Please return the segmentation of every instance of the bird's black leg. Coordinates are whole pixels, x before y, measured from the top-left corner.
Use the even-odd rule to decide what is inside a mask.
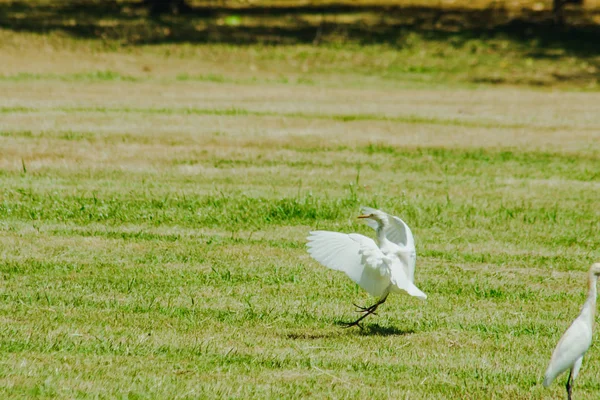
[[[358,326],[362,329],[359,323],[365,318],[369,315],[374,314],[379,305],[383,304],[387,298],[387,294],[379,299],[378,302],[369,307],[361,307],[354,304],[358,309],[357,312],[361,312],[364,314],[354,322],[346,323],[345,322],[344,327],[347,328],[354,326]]]
[[[374,312],[377,307],[379,303],[377,303],[369,307],[363,307],[353,303],[353,305],[357,308],[356,312],[363,312],[361,313],[369,312],[374,314]]]
[[[566,388],[568,396],[568,400],[571,400],[572,392],[572,370],[571,370],[566,384]]]

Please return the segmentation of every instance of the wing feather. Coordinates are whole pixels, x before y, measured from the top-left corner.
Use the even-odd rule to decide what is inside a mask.
[[[414,239],[412,232],[408,225],[400,218],[396,216],[393,216],[388,214],[390,225],[386,233],[386,237],[391,241],[399,245],[402,245],[406,247],[414,250],[415,246]]]
[[[553,352],[549,365],[545,374],[543,385],[548,387],[556,377],[574,365],[585,353],[591,345],[592,335],[591,329],[586,325],[584,320],[577,318],[562,336]]]
[[[389,224],[387,228],[384,232],[386,238],[393,243],[401,247],[402,253],[406,254],[405,266],[407,275],[410,281],[414,283],[414,275],[416,264],[416,251],[414,238],[411,230],[409,227],[401,218],[385,213],[387,215]],[[370,214],[376,211],[382,212],[381,211],[373,208],[363,206],[360,211],[364,214]],[[372,229],[377,229],[378,223],[371,219],[365,219],[365,221]]]
[[[307,238],[308,252],[312,258],[328,268],[346,273],[347,276],[373,296],[382,296],[390,285],[390,274],[387,265],[389,261],[377,246],[375,242],[371,239],[359,234],[348,234],[326,231],[312,231]]]

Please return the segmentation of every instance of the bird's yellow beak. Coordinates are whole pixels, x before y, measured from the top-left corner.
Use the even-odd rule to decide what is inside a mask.
[[[370,215],[361,215],[356,218],[359,218],[361,219],[366,218],[370,218]]]

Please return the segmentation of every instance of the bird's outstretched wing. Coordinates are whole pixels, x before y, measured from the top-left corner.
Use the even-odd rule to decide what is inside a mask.
[[[543,384],[545,387],[549,386],[556,377],[568,369],[577,362],[581,365],[580,359],[591,345],[592,337],[592,332],[590,327],[586,325],[584,320],[577,318],[562,336],[553,352],[551,359],[544,378]],[[576,368],[576,372],[578,373],[579,368]]]
[[[385,235],[388,240],[402,248],[402,252],[407,255],[406,265],[405,266],[406,273],[410,281],[414,283],[414,274],[416,263],[416,252],[414,238],[412,232],[406,223],[398,217],[385,213],[388,218],[389,225],[384,232]],[[368,207],[363,206],[360,211],[364,214],[370,214],[378,210]],[[377,222],[371,219],[365,219],[366,223],[373,229],[377,229],[378,225]]]
[[[343,271],[352,280],[373,296],[383,296],[390,284],[390,271],[389,267],[390,261],[381,251],[373,240],[360,234],[348,234],[326,231],[312,231],[307,238],[307,245],[310,256],[323,265],[334,270]]]

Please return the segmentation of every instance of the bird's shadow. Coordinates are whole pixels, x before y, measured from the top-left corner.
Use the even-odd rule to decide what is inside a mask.
[[[411,329],[402,330],[392,326],[382,326],[376,323],[370,323],[368,324],[361,324],[361,328],[355,327],[351,327],[346,329],[356,329],[359,334],[367,336],[400,336],[414,333],[415,331]],[[336,321],[336,325],[346,328],[347,323],[342,321]]]
[[[310,333],[302,332],[298,333],[292,332],[293,333],[288,333],[284,335],[289,339],[295,340],[299,340],[303,339],[306,340],[325,339],[333,336],[333,333],[330,332],[326,333]]]
[[[320,332],[316,331],[312,332],[301,331],[297,332],[288,332],[282,335],[288,339],[297,340],[315,340],[336,337],[345,332],[349,334],[358,334],[364,336],[400,336],[415,333],[413,329],[402,330],[392,326],[382,326],[376,323],[362,324],[360,328],[356,326],[347,328],[347,322],[341,321],[335,321],[335,325],[336,325],[344,329],[338,330],[331,330]]]

